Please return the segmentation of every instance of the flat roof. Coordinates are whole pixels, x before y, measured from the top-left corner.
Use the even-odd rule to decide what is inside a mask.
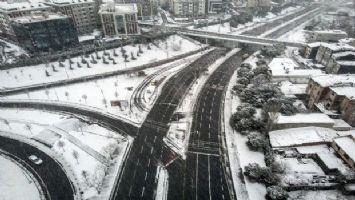
[[[137,5],[132,3],[130,4],[116,4],[112,2],[107,2],[109,3],[103,4],[101,5],[99,13],[100,12],[115,13],[124,14],[133,13],[137,13],[138,11]]]
[[[351,136],[345,136],[347,137],[343,137],[335,138],[334,141],[354,162],[355,160],[355,142]]]
[[[32,3],[28,2],[10,3],[4,2],[0,2],[0,10],[7,12],[18,11],[31,10],[35,10],[39,8],[48,8],[50,7],[40,2],[34,2]]]
[[[276,124],[284,124],[301,123],[308,124],[312,123],[327,124],[333,124],[335,123],[333,119],[331,119],[328,115],[321,113],[298,113],[294,115],[287,116],[280,113],[277,113],[278,117],[277,118],[274,122]]]
[[[328,87],[345,84],[355,84],[355,74],[337,75],[333,74],[334,75],[325,75],[315,76],[311,78],[312,80],[316,82],[323,87]]]
[[[296,69],[299,68],[298,64],[295,62],[290,58],[275,58],[268,64],[269,68],[271,71],[273,76],[309,76],[325,74],[322,70],[316,69]]]
[[[345,96],[349,98],[350,99],[354,99],[355,95],[355,87],[330,87],[330,89],[334,91],[337,95],[341,96]]]

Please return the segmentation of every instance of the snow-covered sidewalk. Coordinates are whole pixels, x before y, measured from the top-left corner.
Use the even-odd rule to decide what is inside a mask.
[[[8,157],[4,155],[0,152],[0,194],[0,199],[5,200],[24,200],[24,193],[26,196],[26,200],[44,200],[45,198],[41,194],[41,189],[37,181],[29,171],[15,161]]]
[[[247,145],[247,137],[240,134],[234,131],[229,122],[230,119],[233,113],[240,104],[240,101],[238,97],[232,94],[232,88],[236,82],[237,78],[237,74],[236,70],[230,81],[225,98],[224,107],[224,125],[229,158],[232,175],[233,180],[234,188],[236,192],[237,199],[250,200],[260,200],[265,199],[266,189],[264,185],[259,183],[255,183],[250,181],[244,177],[244,180],[239,179],[241,178],[240,173],[243,173],[244,167],[251,163],[257,163],[261,166],[265,166],[264,155],[260,152],[251,151]]]

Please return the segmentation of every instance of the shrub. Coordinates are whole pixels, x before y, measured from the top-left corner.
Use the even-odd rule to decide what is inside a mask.
[[[252,132],[252,133],[248,135],[248,139],[247,144],[251,150],[256,151],[263,151],[266,145],[267,145],[267,141],[265,137],[261,134],[256,132]]]
[[[277,176],[273,174],[269,167],[261,167],[259,164],[255,163],[250,163],[249,165],[245,166],[245,168],[244,175],[248,176],[249,179],[256,182],[263,183],[267,185],[275,185],[277,184],[279,180]]]
[[[273,200],[285,200],[287,199],[289,195],[288,195],[287,191],[285,191],[282,187],[278,186],[269,186],[271,187],[267,187],[267,190],[266,199]]]

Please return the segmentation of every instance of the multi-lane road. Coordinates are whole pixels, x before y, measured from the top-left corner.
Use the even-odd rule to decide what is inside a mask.
[[[25,167],[31,172],[33,172],[34,176],[38,179],[44,193],[46,199],[57,200],[70,200],[74,199],[75,192],[71,182],[68,178],[61,165],[48,155],[42,151],[37,148],[26,143],[4,137],[0,137],[0,144],[1,150],[7,152],[13,159],[26,163]],[[28,159],[29,155],[35,155],[43,160],[43,163],[40,165],[35,164]],[[26,194],[23,194],[24,199],[26,198]]]
[[[165,165],[174,159],[179,158],[169,148],[164,145],[163,138],[166,134],[168,129],[168,125],[171,120],[176,109],[183,96],[196,78],[200,74],[210,65],[225,53],[225,51],[221,49],[215,49],[201,57],[179,72],[170,78],[167,83],[163,86],[162,92],[151,110],[142,126],[139,130],[132,146],[132,150],[127,159],[127,162],[123,170],[123,174],[117,187],[115,192],[114,199],[153,199],[155,195],[157,166],[161,165]],[[180,197],[176,199],[181,199]]]

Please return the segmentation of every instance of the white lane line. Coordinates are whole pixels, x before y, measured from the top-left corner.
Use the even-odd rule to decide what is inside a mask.
[[[154,136],[154,141],[153,141],[155,144],[156,138],[158,136]]]
[[[141,155],[144,147],[144,146],[143,144],[140,152]]]
[[[211,194],[211,183],[210,168],[210,156],[208,156],[208,174],[209,188],[209,199],[211,200],[212,199]]]
[[[141,194],[141,197],[145,196],[144,195],[145,187],[143,186]]]
[[[154,149],[152,146],[150,154],[154,153],[153,152],[153,148]]]
[[[145,182],[147,178],[147,171],[145,174]]]
[[[195,199],[198,200],[198,155],[197,153],[197,157],[196,170],[196,175],[195,186],[196,190]]]
[[[150,165],[150,163],[151,161],[149,157],[148,164],[148,168]]]

